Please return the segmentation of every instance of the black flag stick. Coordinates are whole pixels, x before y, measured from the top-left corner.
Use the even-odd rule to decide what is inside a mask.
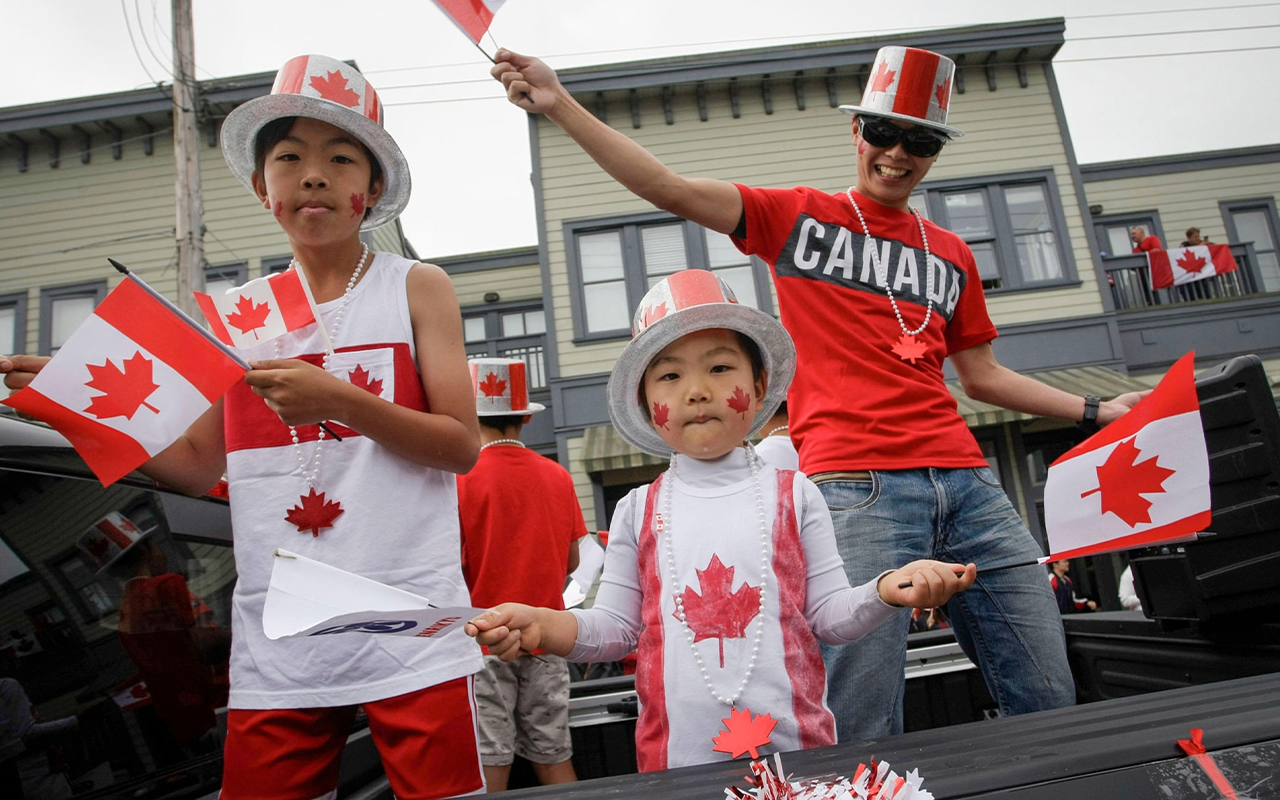
[[[982,568],[978,570],[979,575],[984,574],[1027,566],[1037,565],[1041,563],[1037,560],[1029,560],[1025,561],[1005,564],[994,567]],[[902,589],[907,588],[911,588],[913,585],[911,581],[905,581],[898,584],[898,588]],[[961,577],[964,573],[958,572],[956,577]]]
[[[477,48],[491,63],[496,65],[496,59],[488,54],[480,45],[478,41],[472,43],[477,47]],[[486,29],[486,34],[495,47],[495,51],[500,48],[490,33]],[[532,99],[527,92],[521,92],[521,96],[532,103]]]

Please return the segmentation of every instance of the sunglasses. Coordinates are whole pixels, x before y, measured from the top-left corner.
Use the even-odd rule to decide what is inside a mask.
[[[929,158],[937,155],[948,140],[946,136],[926,128],[920,127],[904,130],[886,119],[859,117],[859,131],[864,140],[874,147],[888,150],[900,143],[909,155],[924,158]]]

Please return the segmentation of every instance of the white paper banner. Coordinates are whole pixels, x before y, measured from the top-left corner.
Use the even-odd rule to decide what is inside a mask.
[[[270,639],[355,633],[408,636],[429,640],[438,639],[457,630],[484,610],[468,607],[435,608],[424,598],[279,548],[276,552],[263,615],[264,634]]]

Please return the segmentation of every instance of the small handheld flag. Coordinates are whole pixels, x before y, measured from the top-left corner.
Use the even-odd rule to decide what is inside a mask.
[[[186,429],[249,370],[248,364],[160,294],[128,271],[124,279],[96,308],[29,385],[1,402],[47,423],[66,437],[104,486],[113,483],[173,443]]]
[[[224,344],[239,348],[252,347],[316,322],[317,316],[310,292],[300,270],[292,269],[254,280],[215,297],[198,291],[193,293],[213,335]]]
[[[481,38],[486,34],[495,14],[506,0],[433,0],[435,4],[447,15],[454,24],[478,46]]]

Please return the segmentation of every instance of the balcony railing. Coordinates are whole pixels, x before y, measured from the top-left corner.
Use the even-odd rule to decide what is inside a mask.
[[[1266,292],[1258,268],[1258,261],[1252,242],[1229,244],[1238,267],[1235,271],[1190,283],[1157,290],[1151,288],[1150,274],[1145,253],[1104,259],[1104,266],[1111,294],[1117,311],[1135,311],[1190,303],[1237,298]]]

